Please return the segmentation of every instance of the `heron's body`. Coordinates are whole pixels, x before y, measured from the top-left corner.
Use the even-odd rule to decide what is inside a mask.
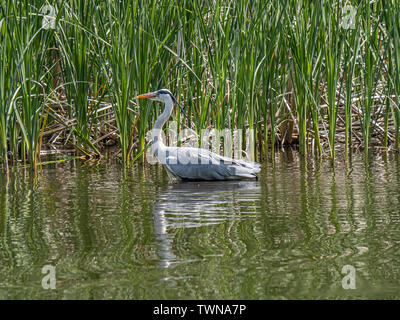
[[[176,178],[184,180],[232,180],[257,178],[256,173],[260,171],[260,165],[256,163],[242,160],[236,160],[213,153],[208,150],[188,147],[165,147],[164,155],[160,156],[160,148],[156,149],[154,152],[160,162],[163,163],[168,172]]]
[[[169,173],[176,178],[183,180],[227,180],[250,179],[258,178],[256,174],[260,171],[261,167],[258,163],[221,156],[208,150],[190,147],[171,147],[167,146],[162,142],[161,135],[162,127],[171,115],[173,108],[173,102],[177,103],[175,98],[166,88],[155,92],[138,96],[140,98],[151,98],[149,99],[160,101],[165,103],[165,108],[163,112],[156,120],[152,133],[152,149],[155,156],[165,167]]]

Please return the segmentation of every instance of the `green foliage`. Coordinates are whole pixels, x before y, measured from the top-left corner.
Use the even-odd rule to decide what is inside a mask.
[[[245,1],[211,1],[189,0],[178,2],[148,0],[144,1],[48,1],[56,10],[55,29],[43,29],[42,1],[25,2],[13,0],[0,3],[0,160],[7,169],[10,162],[25,161],[35,165],[39,160],[44,131],[56,125],[64,127],[64,143],[72,145],[78,152],[87,155],[100,155],[102,127],[113,128],[117,131],[122,161],[127,164],[145,149],[147,132],[151,127],[162,106],[134,100],[136,94],[168,87],[185,107],[195,129],[200,134],[202,129],[250,129],[261,153],[250,151],[263,157],[274,153],[274,146],[285,141],[285,134],[293,135],[284,128],[292,120],[295,125],[293,136],[297,136],[300,149],[305,156],[311,144],[319,154],[324,152],[323,145],[328,145],[331,159],[335,157],[335,146],[343,131],[345,152],[351,149],[354,130],[359,130],[364,149],[368,151],[372,136],[377,136],[386,148],[392,142],[399,149],[400,106],[400,80],[399,1],[324,1],[316,2],[301,0]],[[344,5],[352,5],[355,10],[354,25],[343,27]],[[177,109],[177,119],[181,127],[189,125]],[[112,105],[112,112],[105,115],[100,106]],[[385,131],[380,136],[378,127]],[[291,109],[289,99],[295,103]]]

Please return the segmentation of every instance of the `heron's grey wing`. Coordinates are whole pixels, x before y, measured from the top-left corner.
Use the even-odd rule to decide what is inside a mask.
[[[183,147],[181,148],[169,148],[166,155],[166,168],[175,176],[182,179],[191,180],[229,180],[241,178],[254,178],[259,169],[260,168],[244,161],[231,159],[226,157],[220,156],[205,149]]]
[[[210,157],[201,149],[183,147],[181,148],[176,148],[168,150],[166,156],[166,161],[165,165],[168,171],[178,178],[186,180],[224,180],[225,176],[229,175],[225,167],[219,165],[219,161],[213,163],[211,157]]]
[[[218,162],[218,160],[223,162],[227,164],[234,165],[238,167],[246,168],[246,169],[254,171],[254,173],[258,173],[261,169],[261,164],[259,163],[246,160],[242,159],[234,159],[216,154],[217,153],[211,153],[210,151],[210,156],[217,160]]]

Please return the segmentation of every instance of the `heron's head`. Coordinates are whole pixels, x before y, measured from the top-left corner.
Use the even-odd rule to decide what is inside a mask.
[[[190,120],[185,112],[183,108],[178,102],[171,92],[167,89],[161,89],[156,91],[144,94],[138,95],[137,98],[146,98],[154,101],[158,101],[166,103],[173,101],[172,102],[178,105],[184,115],[189,121],[190,123]]]
[[[175,98],[169,90],[165,89],[161,89],[156,91],[144,94],[138,95],[137,98],[146,98],[154,101],[167,102],[169,98],[170,99],[175,103],[177,103],[176,99]]]

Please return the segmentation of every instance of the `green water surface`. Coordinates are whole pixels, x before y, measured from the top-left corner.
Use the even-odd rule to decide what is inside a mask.
[[[3,173],[0,177],[0,299],[379,299],[400,297],[400,157],[376,155],[367,161],[360,155],[355,155],[351,163],[338,162],[333,166],[327,161],[300,161],[296,153],[282,152],[276,158],[275,163],[264,162],[259,181],[172,183],[160,165],[148,165],[125,169],[114,161],[87,163],[76,161],[44,166],[37,176],[28,170],[14,168],[7,179]],[[46,265],[55,267],[56,289],[44,289],[42,268]],[[344,265],[353,266],[355,289],[343,289]]]

